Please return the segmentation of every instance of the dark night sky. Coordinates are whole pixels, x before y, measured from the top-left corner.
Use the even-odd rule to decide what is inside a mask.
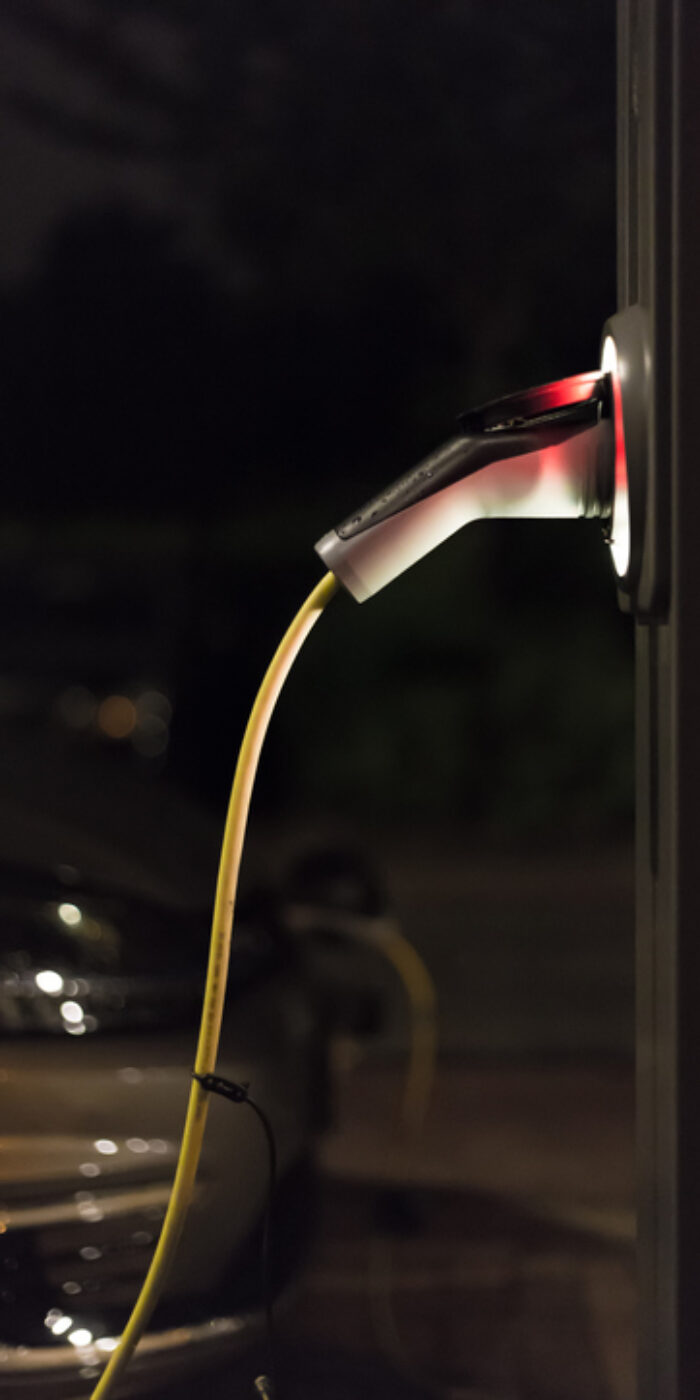
[[[518,5],[386,3],[259,5],[80,4],[15,0],[3,12],[4,93],[3,154],[11,205],[0,251],[21,430],[24,439],[32,394],[50,404],[51,444],[34,442],[34,466],[49,485],[64,445],[72,460],[66,491],[88,469],[95,505],[130,510],[118,468],[94,475],[95,454],[138,465],[131,503],[139,511],[164,488],[196,505],[206,481],[235,509],[252,473],[270,477],[285,495],[334,474],[371,480],[434,440],[461,404],[595,362],[600,326],[614,303],[612,5]],[[174,452],[180,481],[162,464]]]
[[[148,671],[175,702],[169,769],[201,795],[220,799],[250,691],[280,627],[316,574],[312,540],[373,489],[451,433],[455,412],[486,397],[596,365],[601,324],[614,308],[614,4],[599,0],[589,5],[365,0],[186,5],[176,0],[8,0],[0,17],[3,116],[0,149],[8,213],[0,245],[5,459],[6,586],[28,611],[5,648],[8,670],[99,687],[126,687]],[[436,812],[507,825],[627,823],[630,810],[628,639],[597,534],[503,529],[452,543],[371,608],[344,611],[341,670],[312,735],[300,681],[291,691],[263,795],[405,813]],[[61,663],[22,643],[49,606],[71,639]],[[337,659],[330,641],[305,663],[306,685],[319,685]],[[103,670],[89,664],[99,617],[109,615]],[[223,756],[207,740],[223,733]]]

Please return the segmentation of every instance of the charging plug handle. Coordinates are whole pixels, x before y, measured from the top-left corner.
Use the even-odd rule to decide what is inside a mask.
[[[315,550],[359,602],[365,600],[469,520],[484,515],[609,516],[613,491],[613,434],[609,375],[602,371],[575,376],[487,403],[460,416],[461,431],[319,540]],[[521,468],[509,469],[510,460],[525,458]],[[469,480],[483,473],[472,490]]]
[[[502,461],[541,450],[545,446],[554,445],[570,435],[568,427],[563,434],[554,423],[535,430],[521,429],[490,434],[467,434],[454,437],[416,465],[335,528],[341,540],[347,541],[387,520],[399,512],[427,499],[455,483],[487,467],[496,460]]]
[[[335,527],[335,532],[341,540],[347,541],[396,514],[497,461],[503,461],[545,449],[563,442],[580,428],[592,425],[609,412],[609,376],[599,373],[577,376],[499,399],[462,414],[457,418],[464,433],[449,440]]]

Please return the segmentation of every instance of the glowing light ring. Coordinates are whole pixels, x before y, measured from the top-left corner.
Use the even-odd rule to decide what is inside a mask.
[[[619,578],[623,579],[628,573],[630,565],[631,535],[629,489],[622,405],[621,377],[624,373],[624,366],[620,363],[615,343],[611,336],[607,336],[604,342],[602,356],[602,370],[611,375],[614,421],[615,444],[613,509],[609,543],[615,569]]]

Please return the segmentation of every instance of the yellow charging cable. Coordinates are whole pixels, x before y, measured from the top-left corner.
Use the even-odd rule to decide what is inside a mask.
[[[310,594],[284,636],[263,679],[245,731],[238,758],[223,837],[212,924],[208,968],[194,1072],[201,1077],[215,1072],[227,980],[234,909],[247,818],[260,752],[277,699],[302,644],[338,586],[333,573],[328,573]],[[178,1245],[193,1192],[207,1116],[209,1093],[193,1078],[179,1157],[169,1202],[158,1243],[141,1291],[119,1342],[92,1394],[91,1400],[104,1400],[112,1391],[145,1330],[163,1288]]]

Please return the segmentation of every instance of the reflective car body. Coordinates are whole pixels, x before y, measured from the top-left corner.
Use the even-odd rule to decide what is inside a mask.
[[[45,874],[25,866],[0,868],[0,1034],[2,1038],[0,1157],[0,1395],[73,1396],[88,1392],[129,1313],[147,1268],[166,1205],[186,1109],[206,959],[208,911],[82,881],[73,865]],[[165,1295],[127,1375],[127,1391],[140,1391],[247,1345],[260,1333],[262,1312],[259,1237],[268,1184],[268,1160],[261,1126],[249,1108],[214,1099],[211,1107],[195,1198]],[[284,1198],[305,1196],[319,1048],[314,1009],[293,954],[260,913],[242,918],[237,927],[219,1070],[224,1076],[246,1084],[272,1122],[280,1159],[278,1286],[298,1242],[284,1230]],[[306,1212],[297,1208],[290,1215],[303,1234]]]

